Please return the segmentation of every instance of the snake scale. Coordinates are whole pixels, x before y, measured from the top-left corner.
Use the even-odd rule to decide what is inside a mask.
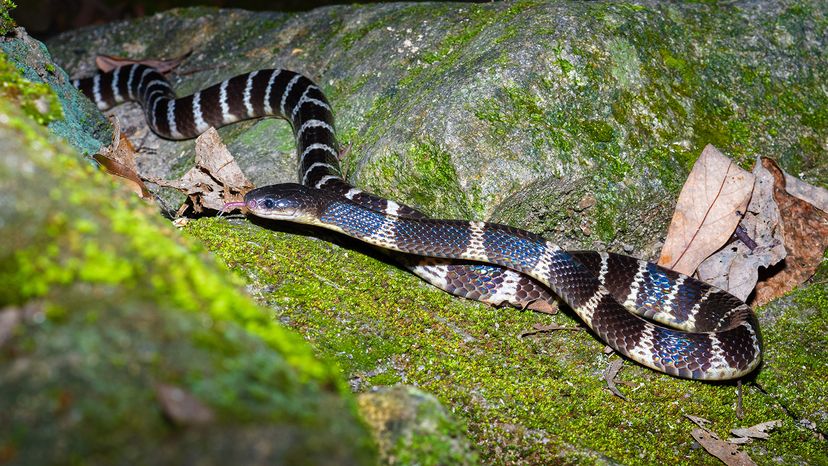
[[[559,295],[602,340],[619,353],[647,367],[679,377],[708,380],[724,380],[742,377],[757,368],[761,360],[762,344],[757,320],[750,307],[730,294],[682,274],[628,256],[590,251],[565,251],[533,233],[502,225],[472,221],[431,219],[411,208],[363,191],[347,183],[341,174],[331,106],[318,86],[307,77],[289,70],[260,70],[236,76],[188,96],[176,98],[167,79],[158,71],[143,64],[130,64],[72,82],[102,110],[127,101],[137,101],[143,108],[148,125],[158,136],[170,139],[193,138],[208,129],[247,119],[269,116],[282,117],[292,124],[297,145],[300,184],[285,184],[257,188],[246,194],[244,203],[234,203],[232,207],[245,206],[252,215],[322,226],[404,255],[393,256],[423,279],[449,293],[489,303],[542,308]]]

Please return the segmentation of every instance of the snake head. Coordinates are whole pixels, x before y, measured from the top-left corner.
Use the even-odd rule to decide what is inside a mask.
[[[319,197],[318,190],[294,183],[281,184],[265,186],[252,190],[245,195],[244,202],[249,213],[264,218],[310,224],[318,224]]]

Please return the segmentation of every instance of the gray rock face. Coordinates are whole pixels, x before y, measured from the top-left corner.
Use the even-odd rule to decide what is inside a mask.
[[[158,58],[194,52],[173,77],[181,95],[241,72],[275,66],[301,71],[320,83],[333,102],[341,138],[349,149],[345,162],[349,178],[356,184],[441,216],[502,220],[542,233],[568,246],[606,246],[618,250],[628,242],[648,256],[669,218],[672,199],[702,147],[709,142],[746,165],[758,154],[776,156],[787,169],[815,182],[826,178],[818,159],[824,155],[828,100],[818,84],[824,81],[824,30],[822,5],[796,2],[741,2],[723,7],[646,2],[635,4],[592,2],[578,4],[501,2],[489,5],[438,4],[434,5],[389,4],[367,8],[331,7],[300,15],[207,10],[181,10],[135,21],[69,33],[50,42],[50,49],[72,75],[90,74],[95,53]],[[260,184],[295,179],[291,134],[281,123],[267,120],[225,130],[225,137],[253,180]],[[169,143],[148,136],[143,143],[158,152],[158,162],[143,161],[151,175],[164,175],[186,169],[193,143]],[[580,196],[558,196],[570,189],[595,197],[596,204],[576,218],[563,220],[557,213],[575,208]]]

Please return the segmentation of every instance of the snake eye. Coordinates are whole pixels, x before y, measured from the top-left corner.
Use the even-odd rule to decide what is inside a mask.
[[[262,205],[267,209],[273,209],[275,205],[275,201],[274,200],[270,198],[267,198],[262,201]]]

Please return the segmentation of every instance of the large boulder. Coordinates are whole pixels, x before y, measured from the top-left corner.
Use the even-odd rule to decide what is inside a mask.
[[[23,75],[44,69],[54,81],[66,83],[67,76],[50,62],[44,48],[18,30],[18,38],[0,38],[0,72],[4,86],[0,92],[0,286],[0,464],[296,464],[375,464],[375,444],[356,411],[357,405],[334,363],[316,358],[308,344],[247,297],[240,282],[193,240],[185,239],[151,207],[119,187],[56,135],[73,121],[84,127],[71,134],[75,141],[93,141],[89,134],[102,119],[96,110],[85,118],[74,118],[90,108],[76,97],[58,99],[61,87],[33,83]],[[63,111],[54,112],[50,103],[61,101]],[[25,111],[29,102],[46,102]],[[50,123],[51,134],[36,122]]]

